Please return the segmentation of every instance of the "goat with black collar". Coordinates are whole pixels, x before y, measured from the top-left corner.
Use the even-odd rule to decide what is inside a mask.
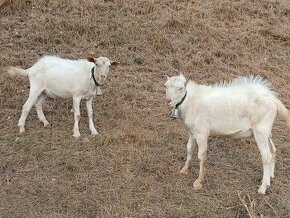
[[[93,113],[92,104],[94,95],[99,91],[100,95],[100,87],[107,78],[110,66],[118,65],[117,63],[112,61],[105,57],[94,58],[90,57],[86,59],[74,60],[64,59],[54,56],[44,56],[37,61],[33,66],[26,70],[16,67],[9,67],[8,72],[12,75],[23,75],[29,77],[30,85],[30,89],[29,96],[26,102],[23,106],[22,113],[18,123],[21,133],[25,131],[25,122],[28,114],[33,105],[35,105],[39,120],[43,122],[44,126],[49,124],[44,115],[42,109],[42,104],[47,96],[50,97],[73,98],[74,121],[73,136],[78,138],[80,135],[79,129],[80,109],[80,102],[82,98],[86,99],[86,103],[89,120],[89,127],[92,135],[98,134],[93,122]]]
[[[187,158],[184,166],[179,173],[184,174],[188,174],[189,165],[192,158],[192,154],[196,143],[198,146],[198,157],[200,160],[200,170],[198,178],[193,184],[194,189],[200,189],[205,176],[205,162],[207,158],[207,143],[209,136],[215,135],[226,136],[233,138],[241,138],[254,137],[257,143],[262,158],[263,166],[263,176],[262,183],[258,190],[259,194],[265,194],[267,187],[270,186],[270,178],[274,178],[274,174],[276,149],[271,138],[271,134],[272,126],[276,117],[277,113],[285,119],[290,130],[290,114],[274,92],[270,88],[270,83],[258,76],[241,77],[227,83],[216,84],[211,86],[205,85],[199,85],[192,81],[187,82],[184,76],[181,74],[178,76],[168,77],[165,84],[166,90],[166,97],[174,111],[173,115],[181,118],[189,133],[189,139],[187,145]]]

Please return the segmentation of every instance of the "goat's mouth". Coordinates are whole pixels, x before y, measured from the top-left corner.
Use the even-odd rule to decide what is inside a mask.
[[[103,82],[105,81],[101,80],[96,81],[98,82],[98,86],[101,86],[105,83]]]
[[[167,103],[168,106],[171,107],[172,107],[173,103],[172,105],[172,100],[170,99],[166,99]]]
[[[104,77],[100,76],[99,78],[98,76],[98,80],[101,84],[102,83],[107,80],[107,77]]]
[[[166,96],[166,101],[170,102],[171,100],[171,99],[167,94]]]
[[[168,104],[168,105],[172,106],[174,101],[174,100],[170,98],[166,98],[166,100]]]

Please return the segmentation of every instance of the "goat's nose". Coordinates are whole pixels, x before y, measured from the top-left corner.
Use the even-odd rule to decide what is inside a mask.
[[[101,75],[101,78],[103,79],[107,78],[103,75]]]

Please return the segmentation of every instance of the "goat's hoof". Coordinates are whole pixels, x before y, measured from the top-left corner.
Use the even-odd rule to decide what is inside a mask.
[[[97,130],[93,130],[95,131],[91,131],[91,135],[98,135],[98,134]]]
[[[197,181],[196,180],[193,184],[193,188],[194,190],[198,190],[202,189],[203,186],[202,186],[201,182]]]
[[[262,195],[264,195],[266,191],[266,188],[261,186],[258,190],[258,193]]]
[[[24,133],[25,132],[25,128],[24,127],[20,127],[19,133]]]
[[[188,168],[184,168],[184,167],[180,170],[180,174],[183,175],[188,175]]]
[[[80,137],[80,133],[75,133],[74,132],[73,137],[78,138]]]
[[[49,126],[49,122],[47,121],[43,121],[43,123],[44,127],[45,127]]]

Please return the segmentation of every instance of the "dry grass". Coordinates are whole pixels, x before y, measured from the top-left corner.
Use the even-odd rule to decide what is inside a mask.
[[[171,75],[182,72],[189,78],[201,83],[210,83],[225,79],[231,79],[239,75],[259,74],[270,80],[284,103],[290,106],[290,6],[288,1],[259,0],[255,1],[245,0],[196,1],[154,0],[135,1],[123,0],[84,1],[52,0],[1,0],[0,5],[0,106],[0,217],[250,217],[289,217],[290,206],[290,157],[289,137],[284,123],[279,120],[274,125],[273,136],[278,149],[276,178],[266,196],[258,196],[256,192],[262,176],[262,165],[256,144],[246,140],[238,141],[218,138],[210,141],[209,158],[207,166],[207,179],[203,191],[197,192],[192,191],[192,184],[198,173],[197,157],[187,178],[177,173],[184,163],[187,135],[180,122],[175,122],[167,117],[168,108],[165,102],[163,86],[165,73]],[[95,120],[101,136],[93,137],[89,135],[86,112],[82,109],[81,130],[82,138],[76,141],[72,136],[73,118],[70,112],[71,100],[64,101],[59,99],[47,101],[44,111],[51,124],[50,128],[44,128],[37,120],[35,110],[32,110],[27,122],[27,132],[20,136],[16,126],[22,106],[28,95],[28,79],[7,77],[5,68],[11,64],[29,68],[42,54],[53,54],[70,58],[84,58],[89,54],[102,55],[121,62],[121,66],[111,73],[111,78],[103,90],[103,95],[95,99]]]

